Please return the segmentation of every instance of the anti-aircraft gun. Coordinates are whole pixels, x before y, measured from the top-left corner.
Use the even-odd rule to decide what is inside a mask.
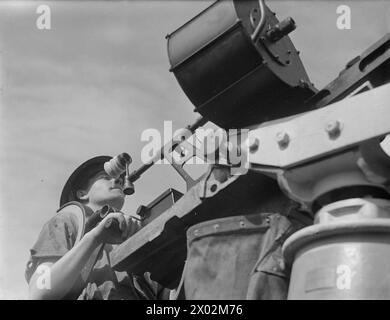
[[[289,236],[284,245],[284,257],[292,266],[289,299],[359,298],[364,299],[390,298],[390,282],[386,280],[390,246],[390,158],[379,145],[390,130],[390,83],[390,34],[386,35],[359,56],[350,61],[335,80],[319,91],[310,82],[296,49],[287,35],[296,28],[293,18],[279,21],[274,13],[261,1],[224,0],[216,2],[168,36],[168,55],[172,71],[184,91],[202,117],[170,142],[150,162],[132,173],[127,172],[127,185],[132,185],[146,170],[163,157],[168,158],[187,184],[187,191],[184,195],[171,188],[147,206],[141,206],[138,212],[144,219],[145,226],[115,250],[111,258],[115,269],[138,273],[150,272],[152,279],[170,288],[176,288],[180,279],[186,257],[186,230],[200,222],[231,215],[238,209],[244,212],[254,204],[272,197],[274,192],[281,189],[291,199],[300,204],[302,210],[311,213],[315,223]],[[188,136],[209,120],[225,130],[240,129],[228,133],[224,148],[233,147],[245,162],[245,171],[239,162],[239,170],[232,174],[237,165],[227,162],[216,175],[213,167],[196,181],[191,178],[182,166],[195,154],[187,151],[178,162],[171,154],[180,151]]]

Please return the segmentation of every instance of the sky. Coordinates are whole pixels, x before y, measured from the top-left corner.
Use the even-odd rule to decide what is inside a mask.
[[[127,151],[133,158],[132,170],[141,166],[141,151],[145,144],[141,139],[142,132],[149,128],[163,129],[164,120],[172,121],[175,130],[193,122],[198,116],[171,72],[167,54],[166,36],[209,5],[212,1],[4,1],[0,1],[0,77],[1,84],[0,109],[0,299],[26,299],[27,285],[24,279],[24,271],[31,247],[35,242],[44,223],[55,214],[64,182],[79,164],[96,155],[114,155]],[[335,78],[349,60],[358,55],[390,30],[390,5],[385,1],[281,1],[266,1],[280,19],[291,15],[297,23],[297,29],[290,35],[297,49],[301,51],[301,58],[312,81],[319,90]],[[123,212],[134,212],[139,205],[148,203],[169,187],[185,192],[185,184],[167,164],[152,167],[137,183],[135,195],[127,198]],[[51,12],[51,30],[40,30],[36,27],[37,7],[41,4],[49,5]],[[336,25],[338,15],[336,10],[339,5],[348,5],[351,9],[351,30],[339,30]]]

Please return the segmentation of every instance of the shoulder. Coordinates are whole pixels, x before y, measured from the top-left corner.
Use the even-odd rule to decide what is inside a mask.
[[[62,225],[65,225],[73,230],[77,232],[78,231],[83,232],[86,222],[87,212],[87,208],[81,204],[77,202],[70,202],[57,210],[57,214],[51,219],[51,223]]]
[[[27,281],[29,281],[32,275],[39,264],[45,261],[53,259],[58,259],[68,252],[74,245],[76,243],[82,229],[76,216],[69,211],[62,211],[57,213],[44,224],[38,237],[38,238],[33,246],[30,250],[30,257],[27,264],[25,276]]]
[[[60,210],[44,224],[37,242],[39,243],[48,241],[61,242],[61,238],[62,239],[66,240],[68,247],[71,243],[73,244],[78,241],[81,237],[84,229],[85,222],[85,218],[84,213],[80,210],[77,211],[73,210],[68,210],[65,208]]]
[[[79,229],[79,221],[72,212],[64,211],[65,212],[60,212],[55,214],[50,220],[46,222],[45,226],[53,228],[65,228],[70,229],[76,231]]]

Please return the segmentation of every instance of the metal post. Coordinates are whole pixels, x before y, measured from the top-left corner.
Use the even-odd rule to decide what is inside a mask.
[[[356,198],[334,202],[323,207],[315,216],[314,225],[300,230],[287,239],[283,248],[284,255],[288,262],[292,262],[292,268],[288,299],[390,299],[390,278],[389,274],[390,258],[390,200],[367,198]]]

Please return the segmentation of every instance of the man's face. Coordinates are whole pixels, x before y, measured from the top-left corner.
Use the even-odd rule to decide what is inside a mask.
[[[123,192],[123,182],[122,178],[115,179],[110,177],[104,170],[102,170],[89,179],[87,188],[84,191],[86,196],[89,203],[99,206],[109,205],[119,210],[123,207],[124,201],[125,196]]]

